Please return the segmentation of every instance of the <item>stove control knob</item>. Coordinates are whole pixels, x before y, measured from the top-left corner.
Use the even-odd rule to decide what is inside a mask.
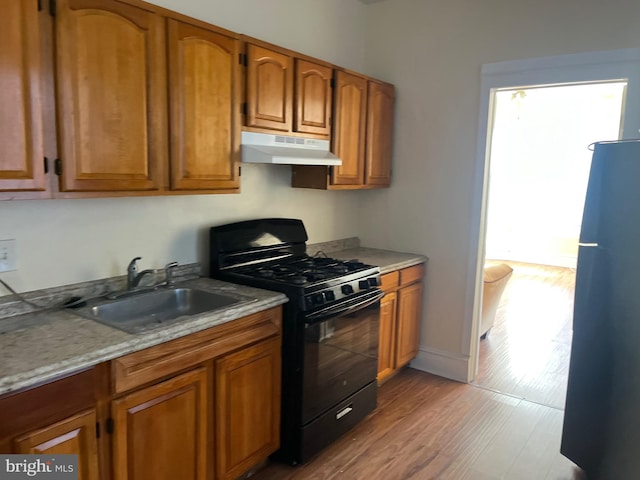
[[[326,302],[334,301],[335,299],[335,295],[333,291],[332,290],[328,290],[324,292],[323,293]]]
[[[341,287],[341,288],[342,293],[345,295],[349,295],[353,293],[353,291],[354,291],[352,286],[348,284],[346,284]]]
[[[322,305],[324,302],[324,297],[322,293],[316,293],[318,294],[314,294],[312,298],[315,305]]]
[[[379,282],[378,278],[374,277],[372,277],[368,279],[368,281],[370,286],[373,287],[379,286]]]
[[[360,290],[365,290],[369,288],[370,286],[369,281],[365,279],[366,280],[360,280],[359,282],[359,286]]]

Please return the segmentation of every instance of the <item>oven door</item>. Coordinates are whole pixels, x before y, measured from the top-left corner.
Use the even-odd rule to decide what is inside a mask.
[[[377,374],[380,300],[385,294],[377,289],[372,289],[338,304],[322,309],[307,313],[304,318],[305,325],[302,418],[302,425],[307,424],[329,409],[375,380]]]

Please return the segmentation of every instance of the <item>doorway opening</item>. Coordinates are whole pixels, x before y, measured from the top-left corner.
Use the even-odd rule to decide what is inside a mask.
[[[588,144],[605,139],[618,139],[620,135],[627,81],[607,81],[587,83],[501,88],[492,90],[493,120],[489,126],[489,171],[484,264],[485,278],[478,371],[474,384],[560,409],[564,408],[572,331],[573,302],[579,233],[591,159]]]

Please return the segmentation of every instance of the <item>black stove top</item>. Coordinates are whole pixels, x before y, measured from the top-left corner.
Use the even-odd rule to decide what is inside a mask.
[[[260,219],[210,228],[210,273],[211,277],[284,293],[291,299],[290,304],[303,311],[322,307],[370,293],[380,285],[380,269],[376,266],[367,265],[356,260],[347,261],[330,258],[325,255],[309,256],[305,254],[307,235],[301,220],[291,219]]]
[[[317,283],[341,278],[351,273],[364,272],[376,267],[370,266],[356,260],[344,261],[326,257],[316,257],[302,256],[256,265],[245,266],[233,269],[235,273],[263,279],[268,282],[278,283],[301,286],[311,286]]]

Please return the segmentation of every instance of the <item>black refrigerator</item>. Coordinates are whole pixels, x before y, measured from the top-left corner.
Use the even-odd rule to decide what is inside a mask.
[[[589,479],[616,480],[640,478],[640,140],[634,141],[604,142],[595,144],[582,222],[576,279],[573,333],[561,448],[561,452],[585,471]]]

